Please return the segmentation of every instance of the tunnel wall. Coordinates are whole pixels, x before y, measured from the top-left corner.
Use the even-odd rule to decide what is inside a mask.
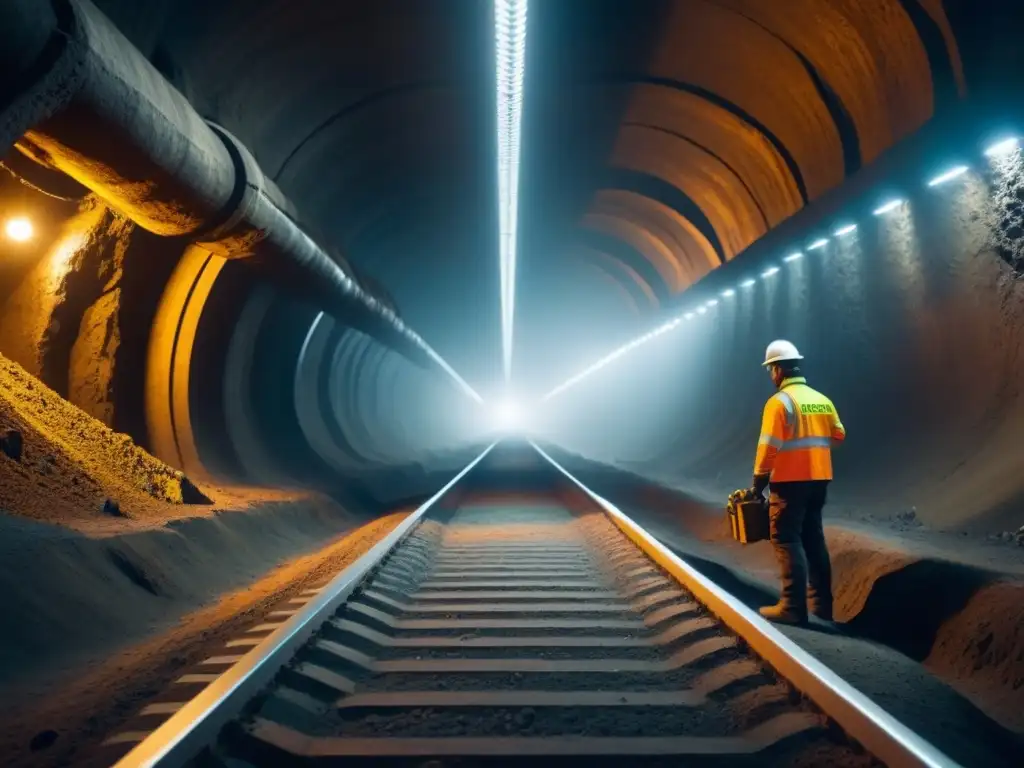
[[[788,265],[777,258],[821,233],[837,218],[835,209],[823,213],[812,208],[792,223],[790,249],[771,243],[781,271],[642,346],[553,399],[546,409],[547,434],[574,452],[670,483],[717,505],[730,490],[749,485],[762,408],[774,388],[760,364],[768,341],[781,337],[794,341],[806,357],[804,371],[810,383],[832,397],[848,430],[848,441],[834,453],[836,478],[831,489],[832,507],[889,512],[915,507],[921,519],[932,526],[996,530],[1019,525],[1024,495],[1020,435],[1024,433],[1024,283],[1018,274],[1021,238],[1022,168],[1019,154],[936,187],[927,189],[920,178],[906,206],[883,216],[857,215],[858,230]],[[695,291],[690,304],[765,267],[763,254],[744,254],[710,287]],[[886,189],[876,174],[875,201]]]
[[[0,194],[6,213],[26,215],[35,225],[35,236],[26,244],[0,238],[0,353],[17,362],[73,404],[196,479],[275,486],[305,486],[331,491],[371,474],[375,482],[396,467],[422,466],[445,469],[463,458],[462,445],[481,423],[469,398],[446,379],[413,364],[366,335],[326,319],[314,307],[290,298],[241,262],[220,259],[180,238],[160,237],[138,227],[91,195],[62,200],[23,185],[18,177],[0,174]],[[304,343],[317,323],[334,331],[315,359],[303,360]],[[331,436],[323,446],[315,438],[325,430]],[[298,418],[310,409],[315,424]]]
[[[12,196],[9,189],[15,181],[5,180],[7,212],[28,215],[38,232],[31,243],[19,244],[7,241],[3,244],[5,267],[0,283],[0,352],[21,365],[75,405],[117,431],[131,434],[143,445],[148,444],[143,392],[149,328],[163,287],[181,252],[182,246],[139,229],[91,196],[63,202],[24,187]]]
[[[0,123],[5,166],[0,199],[37,224],[31,245],[2,242],[13,256],[0,272],[0,350],[95,418],[127,433],[161,459],[197,479],[327,487],[343,481],[328,460],[333,450],[314,450],[309,435],[326,429],[347,456],[341,468],[352,474],[430,460],[432,452],[463,440],[465,421],[426,419],[416,412],[421,406],[437,413],[467,412],[467,385],[404,321],[388,290],[379,299],[367,291],[374,277],[354,278],[345,256],[301,215],[256,161],[247,145],[193,108],[188,80],[162,47],[159,33],[172,8],[165,2],[143,14],[115,2],[115,25],[90,0],[62,0],[43,5],[21,0],[8,9],[3,59],[14,78],[0,96]],[[331,314],[335,330],[307,379],[295,375],[307,333],[322,310]],[[320,424],[311,427],[299,423],[297,404],[314,403]]]
[[[327,315],[288,297],[234,263],[226,264],[205,302],[196,333],[189,389],[189,404],[200,466],[216,478],[262,485],[311,486],[325,490],[420,463],[435,468],[448,466],[451,451],[456,465],[481,427],[473,405],[459,389],[360,332],[341,325]]]

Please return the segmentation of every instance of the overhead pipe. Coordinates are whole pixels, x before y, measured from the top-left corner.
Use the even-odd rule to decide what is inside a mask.
[[[179,93],[89,0],[5,0],[0,35],[0,64],[7,75],[7,86],[0,86],[0,157],[13,145],[29,157],[65,173],[142,228],[159,235],[185,237],[213,253],[229,259],[250,257],[271,270],[275,281],[299,299],[312,302],[343,323],[369,334],[423,367],[444,369],[465,391],[476,395],[428,344],[404,324],[392,310],[368,294],[300,228],[285,197],[263,173],[249,151],[224,129],[206,122]]]

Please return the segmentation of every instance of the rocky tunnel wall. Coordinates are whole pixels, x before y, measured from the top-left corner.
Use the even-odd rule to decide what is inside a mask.
[[[760,365],[766,345],[774,338],[792,339],[806,357],[804,369],[810,383],[832,397],[848,430],[848,441],[836,451],[832,506],[889,513],[915,506],[920,519],[933,526],[1001,530],[1007,524],[1018,525],[1024,494],[1020,435],[1024,433],[1024,284],[1020,276],[1022,177],[1021,154],[989,160],[972,145],[951,145],[947,137],[929,145],[911,167],[881,166],[853,192],[794,217],[784,231],[749,250],[683,296],[677,327],[638,347],[549,401],[545,409],[546,435],[578,453],[670,483],[718,506],[727,493],[750,482],[762,406],[774,389]],[[942,185],[927,187],[927,178],[966,157],[972,170]],[[886,214],[874,216],[871,211],[896,193],[907,202]],[[859,228],[839,238],[832,233],[848,221]],[[830,239],[825,247],[807,251],[806,246],[822,236]],[[804,257],[787,263],[783,257],[801,247]],[[777,274],[761,277],[770,265],[780,268]],[[720,296],[730,286],[735,296]]]
[[[0,182],[5,217],[24,214],[37,228],[30,242],[2,241],[3,267],[0,271],[0,353],[17,362],[79,408],[195,478],[263,485],[306,486],[332,491],[357,480],[374,481],[396,467],[447,467],[467,439],[481,424],[466,395],[445,379],[410,362],[396,352],[283,293],[244,264],[220,259],[180,238],[159,237],[141,229],[82,190],[75,198],[59,199],[28,186],[10,172]]]
[[[218,108],[200,114],[181,75],[142,27],[160,23],[168,9],[119,17],[135,43],[90,0],[13,1],[4,12],[3,64],[11,80],[0,92],[3,217],[25,216],[37,230],[27,243],[8,237],[0,273],[0,350],[92,416],[137,440],[157,456],[195,477],[254,483],[330,486],[345,477],[430,461],[436,451],[461,443],[466,425],[477,423],[468,386],[405,321],[391,291],[339,253],[338,239],[325,237],[267,175],[249,145],[222,126]]]
[[[596,0],[583,16],[562,3],[532,9],[524,111],[524,186],[522,280],[535,295],[531,302],[556,314],[569,305],[578,317],[599,303],[604,317],[592,323],[596,337],[615,336],[622,327],[634,336],[677,297],[809,206],[814,205],[934,118],[958,110],[980,83],[978,45],[962,48],[957,39],[966,26],[958,2],[803,0],[782,3],[759,0],[668,0],[630,5]],[[518,330],[520,367],[538,376],[551,369],[566,378],[578,362],[560,349],[581,346],[571,321],[550,326],[531,305]],[[554,252],[576,260],[577,286],[550,285],[548,264]],[[571,229],[552,234],[550,209],[558,207]],[[622,289],[593,291],[595,272]],[[992,13],[979,7],[974,17]]]

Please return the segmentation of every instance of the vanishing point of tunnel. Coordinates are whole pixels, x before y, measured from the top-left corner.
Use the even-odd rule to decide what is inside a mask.
[[[688,564],[755,611],[776,599],[780,575],[768,541],[743,545],[731,536],[724,510],[728,493],[748,483],[771,382],[760,367],[770,341],[790,339],[803,354],[802,375],[835,402],[849,435],[835,452],[824,525],[832,560],[837,633],[793,632],[794,642],[961,765],[1020,765],[1024,754],[1024,239],[1024,5],[1002,0],[529,0],[474,0],[0,0],[0,588],[7,597],[0,641],[0,765],[102,765],[110,733],[136,732],[137,711],[212,654],[252,617],[352,566],[493,443],[530,440]],[[543,493],[513,449],[494,488],[474,480],[463,494]],[[513,510],[509,530],[549,518]]]

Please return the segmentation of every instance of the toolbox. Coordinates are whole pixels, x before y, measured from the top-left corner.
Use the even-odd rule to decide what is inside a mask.
[[[767,503],[762,499],[745,500],[730,498],[727,507],[727,514],[731,534],[734,539],[745,544],[770,539],[769,513]]]

